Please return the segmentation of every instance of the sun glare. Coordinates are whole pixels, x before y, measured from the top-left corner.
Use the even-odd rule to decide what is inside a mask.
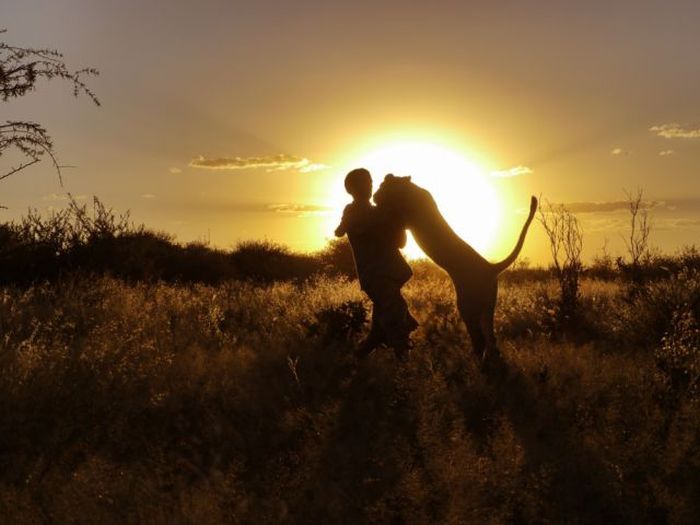
[[[431,192],[444,216],[456,233],[482,254],[487,255],[494,242],[499,223],[501,212],[499,199],[486,174],[477,165],[455,151],[439,145],[422,142],[402,142],[387,145],[361,155],[348,168],[365,167],[372,173],[376,190],[386,174],[391,173],[398,176],[411,175],[413,182]],[[411,236],[403,253],[411,258],[425,257],[423,253]],[[341,210],[348,201],[348,195],[342,192],[342,180],[335,206]]]

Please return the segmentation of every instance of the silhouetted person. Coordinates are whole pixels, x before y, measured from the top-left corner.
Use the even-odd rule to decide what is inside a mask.
[[[341,222],[335,231],[337,238],[347,234],[352,248],[357,273],[362,291],[366,292],[373,303],[372,325],[369,335],[358,350],[360,356],[366,355],[382,344],[392,347],[400,359],[405,359],[408,354],[410,332],[417,327],[417,321],[411,316],[400,289],[412,277],[412,272],[399,250],[406,245],[406,232],[392,216],[369,202],[372,195],[372,180],[369,171],[362,167],[349,172],[345,179],[345,189],[353,198],[353,202],[345,207]]]

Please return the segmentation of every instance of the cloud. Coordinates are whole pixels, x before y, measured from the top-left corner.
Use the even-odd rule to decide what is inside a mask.
[[[584,232],[597,233],[628,233],[630,226],[630,214],[628,201],[624,200],[616,201],[594,202],[572,202],[562,204],[570,211],[576,214],[581,222]],[[692,197],[688,198],[653,201],[649,200],[643,202],[644,209],[649,211],[653,231],[667,231],[690,232],[700,231],[700,197]],[[545,205],[543,211],[548,211]],[[560,206],[558,202],[553,206]]]
[[[322,216],[337,211],[335,207],[317,203],[305,203],[278,201],[260,201],[230,200],[224,195],[215,195],[217,196],[174,199],[166,199],[161,205],[171,207],[181,213],[185,211],[189,213],[202,212],[209,214],[262,214],[269,215],[276,214],[280,217]]]
[[[328,168],[328,166],[324,164],[320,163],[309,163],[309,164],[299,169],[300,174],[301,173],[309,173],[326,169]]]
[[[616,156],[628,156],[632,153],[629,151],[624,150],[618,147],[612,149],[610,153],[611,155]]]
[[[659,152],[659,156],[667,156],[674,155],[676,151],[668,149],[670,150],[663,150]]]
[[[700,219],[696,219],[680,218],[682,219],[677,219],[675,222],[675,226],[680,228],[685,227],[700,227]]]
[[[54,194],[45,195],[41,197],[42,201],[54,202],[67,201],[69,200],[69,194],[60,194],[52,193]],[[72,195],[73,199],[76,201],[86,200],[89,197],[86,195]]]
[[[700,227],[700,219],[689,218],[685,217],[673,217],[671,218],[654,219],[652,227],[656,230],[666,231],[673,230],[688,230],[686,229],[694,230]]]
[[[492,172],[491,176],[495,177],[504,178],[512,177],[534,173],[532,169],[525,166],[519,165],[505,170],[501,170]]]
[[[565,204],[566,208],[573,213],[599,213],[625,211],[629,209],[629,202],[620,200],[621,201],[595,202],[574,202]],[[666,205],[666,203],[662,201],[646,201],[642,203],[642,207],[648,209],[662,207]]]
[[[293,214],[297,216],[327,215],[332,209],[331,207],[325,206],[305,204],[284,203],[282,204],[271,204],[267,205],[266,210],[278,213]]]
[[[190,161],[189,167],[214,170],[224,170],[265,169],[268,171],[279,171],[296,170],[302,173],[308,173],[328,168],[323,164],[315,163],[306,158],[294,155],[281,154],[273,155],[249,157],[230,157],[206,158],[201,155]]]
[[[156,195],[148,193],[144,194],[142,194],[141,197],[145,199],[155,199],[156,197]]]
[[[629,227],[629,217],[614,217],[607,216],[603,217],[595,216],[588,216],[587,218],[582,220],[584,232],[594,233],[595,232],[619,232],[624,230]]]
[[[649,130],[659,136],[669,139],[676,138],[695,139],[700,138],[700,128],[695,127],[693,128],[684,127],[677,123],[670,123],[666,124],[663,124],[652,126]]]
[[[178,174],[182,172],[182,171],[180,168],[176,167],[170,167],[168,171],[172,174]]]

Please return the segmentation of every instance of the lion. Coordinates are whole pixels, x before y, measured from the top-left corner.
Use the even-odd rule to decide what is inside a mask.
[[[418,245],[432,260],[446,271],[452,279],[457,299],[458,309],[470,336],[474,352],[483,361],[490,352],[498,352],[494,330],[494,313],[497,297],[497,276],[514,262],[522,249],[528,229],[534,217],[538,203],[537,198],[532,196],[528,215],[515,248],[504,260],[496,263],[489,262],[456,234],[441,214],[435,201],[429,192],[413,183],[410,176],[400,177],[388,174],[372,198],[376,204],[394,213],[401,224],[411,231]]]

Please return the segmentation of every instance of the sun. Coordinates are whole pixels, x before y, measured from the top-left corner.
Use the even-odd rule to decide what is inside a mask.
[[[456,151],[441,145],[425,142],[398,142],[385,145],[360,155],[348,165],[348,170],[357,167],[366,167],[373,176],[376,190],[386,174],[391,173],[398,176],[411,175],[413,182],[431,192],[441,212],[457,234],[485,256],[494,244],[501,216],[500,200],[487,175],[478,165]],[[404,253],[410,258],[426,257],[410,235]],[[349,196],[343,192],[342,178],[334,207],[341,209],[348,201]]]

